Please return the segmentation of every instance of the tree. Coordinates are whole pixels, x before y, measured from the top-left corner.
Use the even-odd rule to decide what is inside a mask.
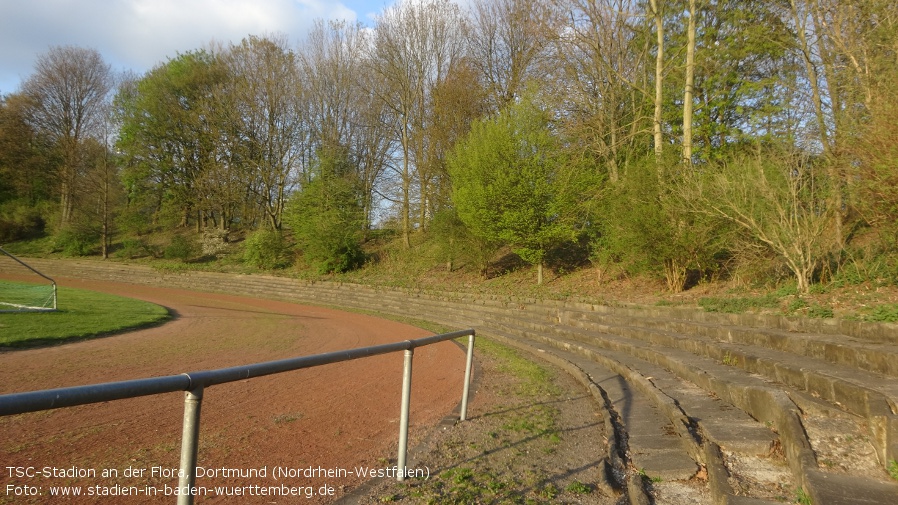
[[[604,171],[610,183],[617,183],[630,161],[640,158],[646,152],[645,131],[651,130],[651,112],[645,104],[651,93],[645,86],[647,66],[646,53],[641,47],[645,42],[640,31],[643,14],[634,0],[566,0],[562,3],[567,11],[568,24],[564,29],[566,36],[557,38],[558,49],[554,52],[563,71],[557,93],[564,119],[562,125],[573,148],[581,149],[582,155],[598,160],[598,168]]]
[[[540,108],[531,97],[526,96],[494,118],[476,122],[467,137],[457,145],[448,161],[453,184],[453,200],[460,218],[473,234],[489,241],[506,243],[524,260],[538,267],[537,283],[542,284],[545,255],[554,247],[575,238],[577,231],[575,208],[583,190],[582,171],[573,170],[567,165],[559,140],[550,129],[549,114]]]
[[[28,120],[31,125],[54,142],[60,153],[58,183],[60,199],[60,225],[64,226],[70,222],[73,213],[78,181],[84,169],[84,141],[93,136],[97,136],[104,117],[106,102],[113,83],[111,70],[97,50],[68,46],[57,46],[38,57],[35,67],[35,74],[28,78],[23,85],[23,93],[29,100]]]
[[[316,22],[298,54],[302,80],[302,93],[307,115],[309,151],[320,152],[339,146],[346,146],[363,190],[363,204],[366,218],[362,227],[367,231],[375,206],[375,190],[385,169],[388,155],[393,145],[391,128],[389,128],[389,106],[381,99],[388,94],[382,89],[383,79],[372,79],[366,69],[365,52],[372,38],[361,25],[344,22]]]
[[[410,248],[412,200],[413,183],[419,183],[419,227],[423,228],[428,210],[427,198],[433,176],[427,157],[426,139],[423,132],[430,118],[431,90],[441,81],[452,66],[453,61],[462,55],[462,46],[458,31],[461,21],[458,7],[447,0],[407,0],[387,8],[377,19],[370,58],[371,70],[381,82],[371,88],[379,93],[379,100],[390,108],[401,158],[398,173],[400,186],[398,199],[401,206],[400,217],[404,244]]]
[[[343,272],[359,267],[364,261],[364,254],[361,248],[364,213],[360,188],[346,149],[340,147],[317,153],[312,180],[290,198],[284,222],[292,229],[299,248],[307,262],[316,267],[320,273]]]
[[[256,196],[256,203],[264,212],[268,227],[277,230],[281,228],[282,215],[288,195],[298,181],[298,163],[302,150],[302,138],[307,127],[299,109],[297,96],[301,85],[295,53],[288,49],[285,38],[263,38],[250,36],[237,45],[230,47],[221,57],[227,69],[226,98],[230,105],[223,108],[228,117],[221,129],[235,128],[229,151],[238,150],[240,157],[218,165],[227,170],[225,177],[235,172],[231,165],[239,163],[242,172],[252,181],[249,186]],[[213,182],[224,188],[244,189],[233,182],[226,179]],[[225,215],[221,223],[228,222]]]
[[[476,0],[471,4],[466,33],[468,51],[472,64],[477,70],[485,84],[492,112],[497,113],[515,100],[526,88],[528,81],[541,79],[538,70],[547,54],[547,49],[554,38],[557,22],[552,3],[546,0]]]
[[[34,236],[43,232],[48,218],[44,203],[55,199],[55,169],[51,142],[32,128],[27,121],[27,98],[19,93],[0,97],[0,241],[13,240]]]
[[[220,105],[221,88],[227,79],[226,69],[212,53],[201,50],[183,54],[156,67],[138,81],[124,85],[116,98],[117,118],[121,125],[116,147],[123,154],[125,166],[124,179],[132,205],[144,208],[154,222],[162,215],[172,215],[179,226],[186,226],[193,217],[198,230],[201,226],[201,203],[215,185],[210,178],[224,160],[222,138],[226,125],[221,124],[225,113]]]

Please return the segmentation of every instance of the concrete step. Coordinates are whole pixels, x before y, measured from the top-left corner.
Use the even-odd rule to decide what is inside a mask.
[[[620,438],[637,448],[625,483],[632,503],[640,503],[640,491],[651,489],[651,483],[632,471],[643,461],[646,475],[695,484],[696,478],[685,476],[699,464],[705,464],[715,503],[752,503],[768,497],[760,487],[739,488],[746,479],[728,479],[745,471],[746,458],[768,463],[782,457],[790,469],[785,480],[808,491],[815,503],[898,503],[896,484],[884,477],[884,467],[898,456],[898,381],[898,325],[746,315],[709,314],[690,309],[662,307],[605,306],[586,303],[546,301],[404,289],[374,288],[349,284],[298,281],[286,277],[195,272],[160,272],[148,267],[89,261],[36,260],[31,263],[52,276],[83,277],[229,293],[377,311],[476,329],[480,332],[501,334],[521,345],[538,346],[580,372],[608,406],[608,418],[620,418]],[[879,466],[864,474],[845,475],[817,463],[816,454],[824,455],[831,440],[821,435],[835,418],[870,430]],[[654,459],[654,455],[672,454],[670,468]],[[642,398],[637,415],[630,406],[637,397]]]
[[[559,312],[558,318],[566,322],[585,321],[612,326],[636,326],[689,335],[696,338],[705,338],[713,341],[747,345],[790,353],[824,360],[828,362],[898,377],[898,344],[871,340],[844,335],[791,332],[778,329],[723,325],[704,322],[646,317],[639,318],[604,312],[564,310]]]

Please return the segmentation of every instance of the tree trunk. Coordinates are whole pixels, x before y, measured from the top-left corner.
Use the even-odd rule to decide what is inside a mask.
[[[695,67],[696,5],[695,0],[689,0],[689,18],[687,36],[687,49],[683,115],[683,161],[686,166],[691,166],[692,160],[693,128],[692,130],[693,110],[694,80]]]
[[[658,0],[650,0],[650,4],[655,23],[657,39],[657,46],[655,77],[655,88],[654,111],[653,125],[654,149],[657,160],[660,164],[660,160],[662,153],[662,124],[663,76],[664,54],[664,36],[663,19],[658,4]]]

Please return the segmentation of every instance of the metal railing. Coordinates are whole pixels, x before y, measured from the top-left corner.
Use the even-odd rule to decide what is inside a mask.
[[[241,366],[158,377],[37,391],[0,395],[0,416],[19,414],[186,390],[180,460],[179,489],[192,490],[195,484],[201,405],[205,388],[220,384],[390,353],[404,351],[404,359],[397,472],[397,479],[402,481],[406,474],[409,406],[411,393],[412,361],[415,348],[468,336],[465,376],[460,409],[460,421],[466,420],[467,407],[472,368],[475,333],[473,329],[469,329],[412,340]],[[188,492],[179,495],[177,503],[181,505],[193,505],[193,494]]]

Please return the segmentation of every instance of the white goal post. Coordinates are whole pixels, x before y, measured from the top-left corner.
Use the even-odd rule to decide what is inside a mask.
[[[42,279],[28,282],[13,281],[0,279],[0,312],[32,312],[53,311],[57,310],[57,286],[54,280],[35,269],[1,247],[0,248],[0,263],[4,262],[8,263],[24,274],[35,274]],[[1,268],[10,265],[0,265],[0,271],[15,272],[10,268]]]

